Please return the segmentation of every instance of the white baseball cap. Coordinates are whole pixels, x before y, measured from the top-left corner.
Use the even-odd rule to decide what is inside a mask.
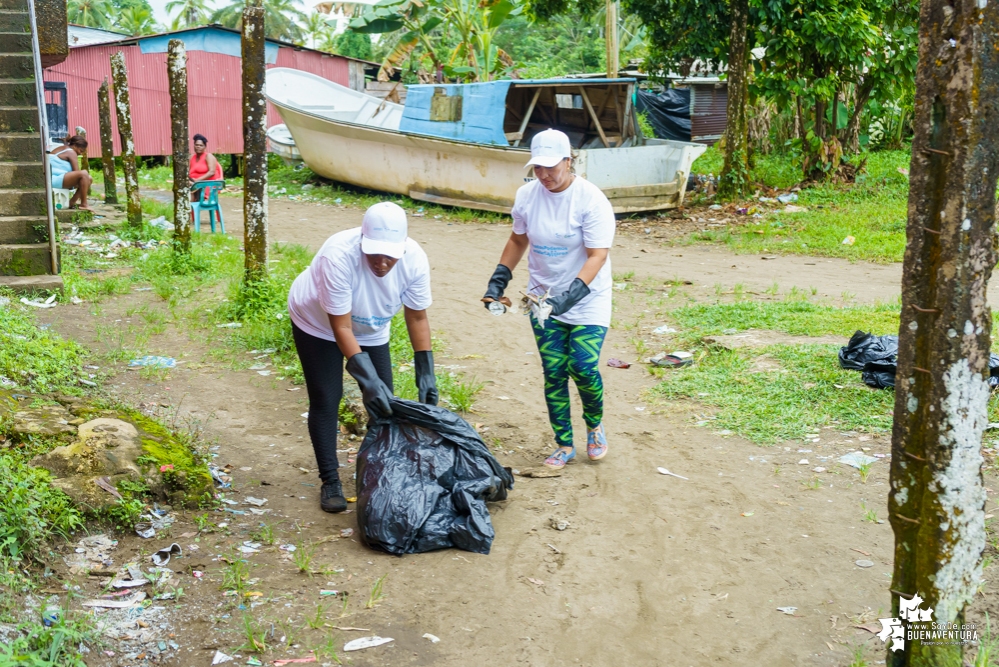
[[[536,165],[548,168],[553,167],[566,158],[571,158],[571,148],[569,139],[565,133],[554,129],[549,129],[536,134],[533,138],[531,144],[531,159],[524,167]]]
[[[405,245],[408,235],[408,227],[406,213],[400,206],[392,202],[380,202],[369,207],[364,214],[361,229],[362,236],[361,247],[363,253],[371,255],[384,255],[397,259],[402,257],[405,253]]]

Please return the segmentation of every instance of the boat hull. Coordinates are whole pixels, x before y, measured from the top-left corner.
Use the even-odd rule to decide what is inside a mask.
[[[332,120],[284,105],[272,98],[291,134],[303,160],[314,172],[329,179],[371,189],[405,195],[417,200],[509,214],[518,188],[530,179],[525,165],[530,155],[527,149],[467,143]],[[651,145],[626,148],[579,150],[575,171],[600,187],[608,196],[617,214],[674,208],[682,204],[691,163],[706,149],[699,144],[655,141]]]

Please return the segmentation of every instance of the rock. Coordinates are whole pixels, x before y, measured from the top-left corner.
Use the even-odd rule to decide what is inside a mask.
[[[725,335],[716,335],[702,337],[705,343],[718,346],[732,350],[743,348],[760,348],[775,345],[800,345],[813,344],[836,345],[843,346],[846,340],[837,336],[824,336],[818,337],[800,336],[769,330],[750,329],[740,333]]]
[[[56,448],[46,454],[36,456],[30,463],[34,466],[44,468],[52,474],[52,485],[67,494],[77,504],[96,509],[117,503],[114,496],[98,486],[96,480],[100,477],[108,477],[112,486],[124,479],[138,481],[142,479],[142,474],[136,460],[144,454],[136,426],[118,419],[98,418],[79,425],[79,439],[74,443]]]
[[[16,439],[23,439],[29,436],[50,436],[74,435],[78,428],[69,423],[76,417],[61,405],[42,405],[44,406],[17,408],[12,416],[12,424],[11,431]]]

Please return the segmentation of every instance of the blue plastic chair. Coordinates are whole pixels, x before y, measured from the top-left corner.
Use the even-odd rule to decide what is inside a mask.
[[[197,195],[196,201],[192,202],[192,212],[194,220],[195,232],[200,233],[200,215],[202,211],[208,212],[212,233],[215,233],[215,215],[217,214],[221,232],[226,233],[221,209],[218,202],[218,194],[224,187],[224,181],[219,180],[198,181],[192,185],[192,192]]]

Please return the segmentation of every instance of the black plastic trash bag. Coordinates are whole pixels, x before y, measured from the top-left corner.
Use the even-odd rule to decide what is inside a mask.
[[[870,361],[865,364],[862,370],[862,379],[865,384],[875,389],[894,388],[897,365],[893,362]]]
[[[865,365],[869,362],[876,362],[897,364],[898,337],[894,335],[877,336],[857,330],[846,346],[841,348],[839,354],[839,362],[842,368],[852,370],[863,370]]]
[[[357,509],[361,540],[369,547],[398,555],[455,547],[487,555],[495,535],[486,503],[505,499],[514,482],[511,472],[499,464],[475,430],[457,415],[443,408],[400,399],[392,399],[393,417],[371,424],[357,456]]]

